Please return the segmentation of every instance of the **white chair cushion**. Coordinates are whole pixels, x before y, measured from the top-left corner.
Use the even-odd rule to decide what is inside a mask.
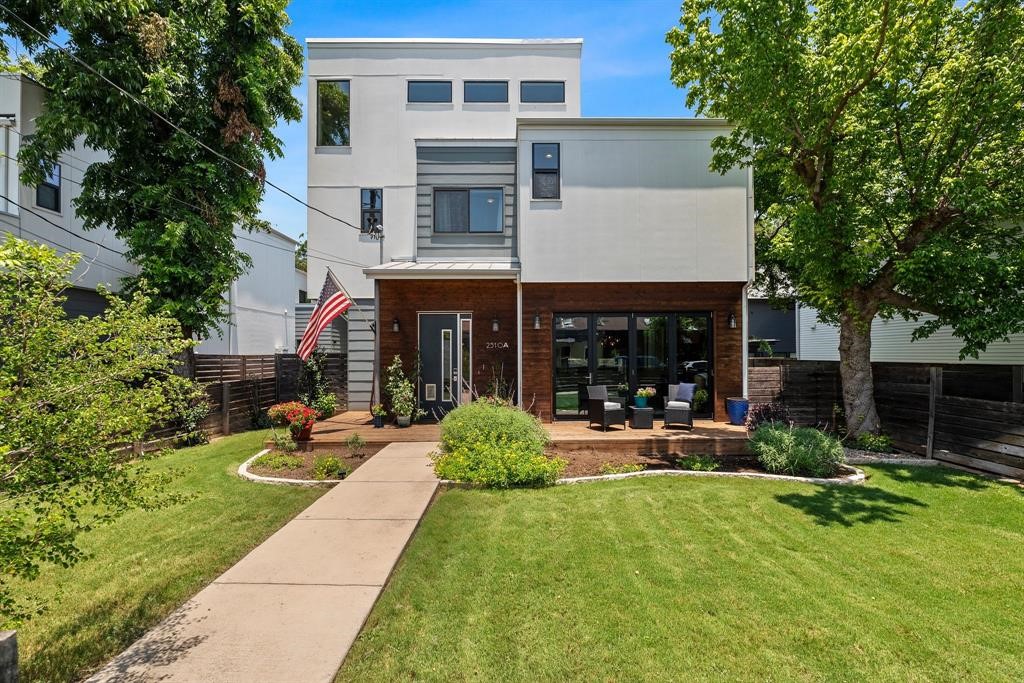
[[[607,409],[620,409],[621,405],[619,403],[611,402],[607,402],[607,400],[604,404],[604,408]]]
[[[674,409],[690,409],[690,403],[685,401],[669,401],[666,406],[667,408]]]

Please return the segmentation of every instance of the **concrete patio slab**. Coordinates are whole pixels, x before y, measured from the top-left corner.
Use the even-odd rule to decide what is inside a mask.
[[[439,485],[427,455],[437,444],[390,444],[308,508],[88,680],[92,683],[165,681],[235,683],[330,683],[357,635]]]
[[[219,683],[294,683],[300,681],[331,681],[375,602],[379,587],[227,584],[215,583],[205,589],[91,679],[87,683],[116,683],[152,681],[181,682],[215,681]]]
[[[435,481],[411,482],[406,481],[394,482],[359,481],[350,483],[359,485],[346,486],[340,495],[330,495],[321,497],[295,519],[406,519],[419,520],[433,497],[437,487]]]
[[[219,578],[217,583],[238,583],[348,585],[383,585],[415,528],[418,520],[343,520],[305,519],[292,521]]]

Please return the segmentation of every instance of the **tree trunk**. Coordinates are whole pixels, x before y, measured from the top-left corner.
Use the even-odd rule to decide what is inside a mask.
[[[194,347],[189,347],[177,355],[178,364],[175,372],[179,375],[194,380],[196,377],[196,361]],[[183,327],[182,332],[183,338],[191,340],[194,336],[191,329]]]
[[[874,313],[860,315],[848,312],[843,314],[840,320],[840,371],[847,428],[849,436],[856,436],[862,433],[880,433],[880,423],[875,403],[873,375],[871,364],[871,323]]]

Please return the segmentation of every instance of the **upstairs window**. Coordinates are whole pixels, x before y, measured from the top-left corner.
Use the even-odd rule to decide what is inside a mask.
[[[408,86],[407,101],[410,103],[448,103],[452,102],[452,85],[451,81],[409,81]]]
[[[36,206],[56,212],[60,212],[61,206],[61,165],[55,164],[46,175],[44,181],[36,187]]]
[[[523,103],[565,103],[565,83],[562,81],[523,81],[520,85],[520,101]]]
[[[333,147],[342,146],[350,146],[350,100],[349,95],[350,83],[347,79],[339,81],[317,81],[317,146]]]
[[[508,103],[508,81],[465,81],[464,86],[464,102],[471,103]]]
[[[361,189],[361,213],[360,232],[364,234],[375,234],[377,230],[377,226],[383,226],[383,209],[382,205],[383,197],[383,189]]]
[[[532,195],[534,199],[560,199],[560,143],[533,143],[533,182]]]
[[[502,232],[504,215],[503,192],[501,188],[472,188],[468,189],[436,189],[434,195],[434,230],[438,233],[498,233]]]

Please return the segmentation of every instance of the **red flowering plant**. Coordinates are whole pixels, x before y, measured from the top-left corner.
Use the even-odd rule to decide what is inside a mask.
[[[317,416],[317,411],[297,401],[291,401],[272,405],[267,411],[268,416],[275,425],[288,426],[293,438],[298,436],[302,432],[313,425]]]

